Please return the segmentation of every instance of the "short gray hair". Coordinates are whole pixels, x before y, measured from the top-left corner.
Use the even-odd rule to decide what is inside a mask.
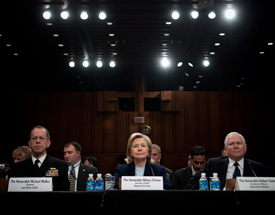
[[[245,139],[240,133],[236,132],[230,132],[230,133],[226,135],[228,136],[226,136],[224,141],[224,145],[227,146],[228,138],[229,136],[234,135],[239,135],[241,138],[244,144],[246,145],[246,140]]]

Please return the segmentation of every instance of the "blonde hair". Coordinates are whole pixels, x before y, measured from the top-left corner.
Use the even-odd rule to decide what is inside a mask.
[[[31,148],[30,148],[27,146],[21,146],[19,147],[13,150],[15,151],[12,152],[12,156],[13,158],[18,157],[23,157],[21,158],[26,159],[30,157],[32,152]]]
[[[147,158],[147,162],[150,162],[150,156],[152,148],[152,143],[150,138],[149,137],[138,132],[131,134],[130,136],[127,143],[126,156],[125,160],[127,164],[133,163],[134,161],[133,157],[131,155],[131,149],[133,140],[137,139],[138,138],[142,138],[147,142],[149,150],[149,154]]]

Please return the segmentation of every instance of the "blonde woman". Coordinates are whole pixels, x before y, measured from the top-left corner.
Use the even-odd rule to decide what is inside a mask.
[[[140,133],[133,133],[128,140],[126,152],[126,160],[127,164],[118,165],[116,169],[115,176],[116,181],[115,188],[119,188],[119,179],[122,176],[163,176],[163,185],[164,189],[174,189],[171,183],[168,179],[165,171],[163,166],[159,165],[151,164],[150,159],[150,155],[152,148],[152,143],[149,137]]]

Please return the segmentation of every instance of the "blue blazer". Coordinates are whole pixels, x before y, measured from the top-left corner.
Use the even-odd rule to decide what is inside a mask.
[[[150,164],[147,162],[145,167],[144,176],[154,176],[162,176],[163,178],[163,185],[164,189],[173,189],[173,185],[172,184],[167,177],[166,173],[163,166],[160,165]],[[119,178],[121,178],[121,176],[135,176],[135,163],[133,162],[134,163],[118,165],[116,169],[116,171],[114,175],[115,177],[115,188],[118,189],[119,187]],[[152,170],[151,168],[152,166]]]

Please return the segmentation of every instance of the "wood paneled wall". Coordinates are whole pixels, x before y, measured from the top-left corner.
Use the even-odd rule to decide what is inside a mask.
[[[27,144],[32,127],[39,124],[48,128],[51,135],[52,144],[47,152],[51,155],[63,159],[63,145],[70,141],[76,141],[82,145],[82,158],[91,155],[98,159],[100,172],[105,173],[114,171],[118,161],[119,155],[125,154],[127,140],[131,133],[136,132],[145,124],[150,126],[152,130],[151,135],[152,142],[161,146],[163,155],[162,165],[174,170],[187,165],[187,156],[193,146],[200,145],[206,149],[209,157],[219,156],[222,149],[225,135],[232,131],[237,131],[243,134],[248,144],[248,157],[264,163],[266,148],[271,146],[271,130],[269,125],[273,111],[270,107],[270,99],[262,92],[175,92],[171,97],[174,103],[167,112],[163,106],[162,111],[154,112],[137,112],[108,111],[108,105],[101,106],[105,101],[103,92],[60,92],[58,93],[13,93],[8,95],[6,99],[8,104],[4,115],[9,117],[6,123],[8,129],[5,131],[7,138],[0,144],[6,153],[11,153],[15,147]],[[109,105],[114,106],[118,105],[115,98],[124,93],[111,92],[112,97]],[[134,116],[145,116],[144,124],[134,124]],[[167,102],[169,93],[161,92],[160,96],[166,99],[162,102]],[[2,150],[1,155],[5,154]]]

